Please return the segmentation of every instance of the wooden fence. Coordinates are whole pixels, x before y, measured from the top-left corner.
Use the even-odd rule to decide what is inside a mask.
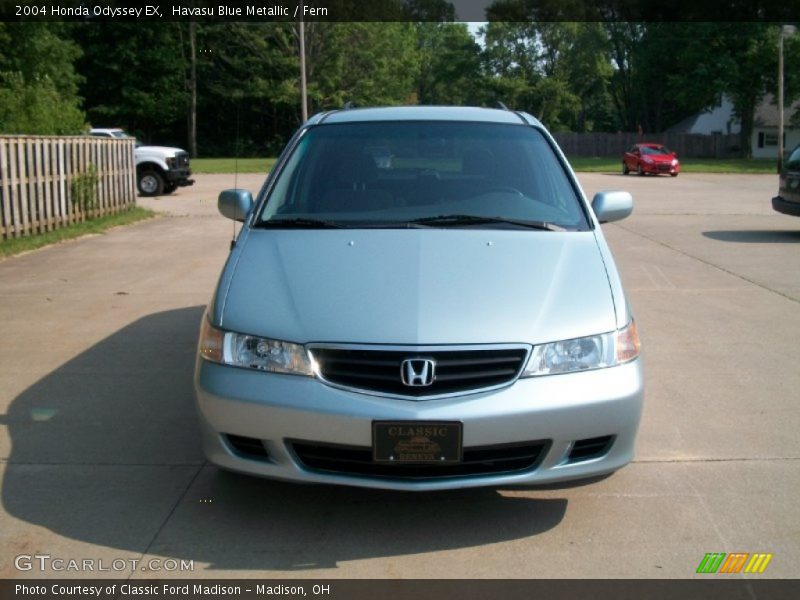
[[[566,156],[597,157],[620,157],[629,147],[638,142],[650,142],[663,144],[677,153],[678,157],[693,158],[727,158],[741,155],[741,143],[739,135],[713,135],[674,133],[650,134],[626,133],[584,133],[558,132],[553,135]]]
[[[115,213],[133,206],[136,198],[135,175],[134,140],[127,140],[82,136],[59,137],[41,136],[0,136],[0,231],[3,240],[49,231],[88,219]]]

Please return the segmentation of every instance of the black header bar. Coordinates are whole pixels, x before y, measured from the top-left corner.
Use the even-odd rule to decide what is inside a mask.
[[[87,21],[92,22],[115,21],[292,21],[300,19],[323,22],[392,21],[442,21],[481,22],[490,20],[503,21],[602,21],[669,22],[693,21],[722,22],[741,21],[794,22],[800,19],[800,0],[494,0],[166,0],[104,0],[0,0],[0,21]]]

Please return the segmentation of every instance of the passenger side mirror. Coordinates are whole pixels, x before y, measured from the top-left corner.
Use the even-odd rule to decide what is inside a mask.
[[[218,210],[223,216],[236,221],[243,222],[253,207],[254,203],[251,192],[243,189],[230,189],[220,192],[218,199]]]
[[[599,222],[604,223],[621,220],[627,217],[632,213],[633,207],[633,200],[630,193],[622,191],[603,191],[595,194],[592,203],[592,208]]]

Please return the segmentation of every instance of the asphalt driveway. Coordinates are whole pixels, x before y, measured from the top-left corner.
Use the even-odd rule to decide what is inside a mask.
[[[771,212],[770,201],[777,189],[777,176],[682,175],[676,179],[583,173],[580,178],[588,194],[603,189],[628,189],[637,205],[630,219],[604,226],[636,313],[647,359],[647,396],[635,463],[608,478],[564,489],[483,489],[422,495],[286,484],[224,473],[203,462],[193,408],[191,381],[198,324],[228,250],[233,224],[216,213],[216,192],[235,183],[232,175],[199,175],[195,186],[167,197],[140,201],[162,213],[159,218],[0,261],[0,577],[87,577],[93,573],[16,569],[15,556],[39,554],[67,559],[119,561],[104,577],[496,577],[500,578],[581,577],[690,578],[707,552],[768,552],[774,555],[763,577],[797,577],[800,560],[800,372],[796,355],[800,336],[800,220]],[[194,570],[142,571],[149,559],[191,561]],[[237,185],[257,191],[263,177],[240,174]]]

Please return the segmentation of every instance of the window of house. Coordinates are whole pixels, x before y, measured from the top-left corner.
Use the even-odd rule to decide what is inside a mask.
[[[778,137],[776,132],[769,132],[759,131],[758,134],[758,138],[757,147],[760,148],[769,147],[773,147],[777,146],[777,139]],[[785,134],[784,137],[785,140]]]

